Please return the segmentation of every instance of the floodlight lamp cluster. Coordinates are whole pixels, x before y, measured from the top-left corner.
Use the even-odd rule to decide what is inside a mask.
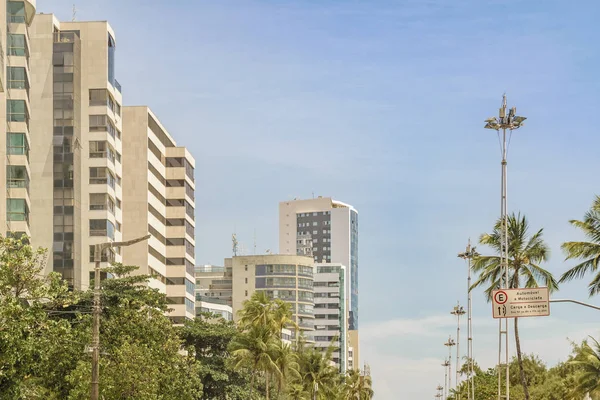
[[[467,312],[465,312],[463,307],[461,306],[454,306],[453,311],[449,312],[453,315],[463,315]]]
[[[526,119],[526,117],[518,116],[516,114],[516,107],[512,107],[506,114],[506,104],[502,104],[504,105],[500,108],[499,117],[491,117],[485,120],[486,124],[484,127],[486,129],[492,129],[498,131],[501,129],[515,130],[523,126]]]
[[[456,343],[451,337],[450,339],[449,337],[448,342],[444,343],[445,346],[451,347],[456,345]]]

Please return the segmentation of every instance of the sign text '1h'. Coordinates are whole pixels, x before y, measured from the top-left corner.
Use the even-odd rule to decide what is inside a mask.
[[[492,296],[493,318],[535,317],[540,316],[550,316],[549,295],[549,291],[547,287],[541,287],[539,288],[503,289],[492,291]]]

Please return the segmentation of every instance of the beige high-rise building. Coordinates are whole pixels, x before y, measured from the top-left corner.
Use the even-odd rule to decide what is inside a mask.
[[[89,286],[90,273],[93,269],[93,250],[95,244],[122,240],[122,126],[120,85],[115,78],[115,35],[108,22],[60,22],[51,14],[38,14],[29,29],[31,83],[29,103],[33,112],[30,119],[31,212],[29,218],[33,245],[48,248],[50,255],[46,270],[60,272],[73,287],[85,289]],[[102,262],[121,261],[120,248],[107,250],[102,256]],[[131,248],[139,251],[143,244],[137,244]]]
[[[167,294],[167,299],[172,309],[170,316],[174,323],[182,323],[187,319],[193,319],[195,315],[194,257],[195,245],[194,193],[195,189],[194,176],[195,160],[185,147],[178,147],[173,138],[148,107],[123,107],[123,137],[127,139],[123,143],[123,166],[125,173],[123,181],[123,194],[124,236],[128,238],[140,237],[148,232],[152,235],[147,244],[147,252],[135,247],[123,248],[123,263],[140,266],[139,273],[157,276],[148,284]]]
[[[312,257],[281,254],[267,255],[237,256],[224,260],[225,269],[231,268],[232,274],[232,307],[234,315],[234,320],[237,320],[237,313],[243,306],[243,302],[249,299],[255,291],[263,291],[271,298],[278,298],[291,304],[294,318],[301,330],[311,332],[314,328],[314,291],[313,287],[314,265]]]
[[[339,263],[347,267],[347,294],[349,315],[348,322],[348,343],[351,350],[354,370],[360,368],[359,326],[358,251],[358,212],[353,206],[328,197],[317,197],[319,198],[285,201],[279,203],[279,252],[285,254],[311,254],[316,263]]]
[[[30,99],[31,74],[30,65],[30,34],[31,24],[34,18],[36,4],[35,0],[23,1],[14,1],[0,0],[0,81],[0,158],[3,162],[0,171],[0,181],[3,188],[0,192],[0,222],[2,235],[14,233],[31,235],[30,218],[31,202],[30,185],[31,174],[29,145],[33,130],[31,124],[32,117]]]

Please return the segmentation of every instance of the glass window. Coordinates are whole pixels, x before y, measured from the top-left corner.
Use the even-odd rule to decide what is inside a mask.
[[[7,199],[7,219],[10,221],[28,221],[29,212],[27,204],[25,199]]]
[[[23,133],[16,133],[9,132],[7,135],[7,150],[8,154],[15,155],[25,155],[29,156],[29,146],[26,135]]]
[[[115,42],[113,37],[109,33],[108,38],[108,80],[111,84],[111,85],[115,86]]]
[[[7,73],[8,87],[14,89],[29,89],[26,72],[24,67],[7,67]]]
[[[7,22],[12,23],[26,23],[25,15],[26,17],[24,2],[22,1],[7,1]]]
[[[97,106],[95,105],[103,106],[107,105],[108,93],[106,89],[90,89],[89,92],[89,105],[92,106]]]
[[[26,45],[25,34],[10,34],[10,32],[7,36],[8,50],[8,55],[21,56],[28,56]]]
[[[24,188],[29,189],[29,177],[25,166],[18,166],[9,165],[7,168],[7,187],[12,188]]]
[[[14,122],[29,122],[29,118],[28,111],[26,107],[25,100],[7,100],[7,120]]]
[[[90,219],[89,222],[90,236],[105,236],[113,240],[114,240],[114,234],[115,228],[113,224],[109,220],[103,219]]]

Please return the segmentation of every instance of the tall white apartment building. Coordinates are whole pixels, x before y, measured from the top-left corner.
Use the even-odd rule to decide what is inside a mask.
[[[314,298],[315,330],[308,335],[315,341],[315,347],[324,352],[332,345],[338,349],[333,353],[333,361],[340,369],[341,374],[353,368],[352,351],[348,344],[348,321],[349,313],[347,307],[348,301],[346,267],[338,263],[330,263],[322,264],[315,264],[314,287]]]
[[[353,365],[355,369],[359,367],[358,301],[359,303],[358,286],[358,211],[350,205],[333,199],[320,197],[306,200],[295,200],[280,202],[279,207],[279,252],[285,254],[312,255],[315,262],[334,263],[340,263],[348,268],[348,286],[349,300],[348,304],[349,316],[348,327],[349,345],[353,350]]]
[[[59,272],[73,287],[85,289],[89,286],[90,273],[94,268],[93,257],[94,245],[102,242],[122,240],[123,213],[122,208],[122,103],[121,88],[115,77],[115,61],[116,41],[114,32],[107,22],[60,22],[51,14],[40,14],[35,16],[29,32],[29,44],[31,83],[29,104],[33,112],[29,122],[30,128],[31,214],[29,218],[33,245],[51,249],[47,270]],[[122,261],[119,248],[107,250],[102,256],[102,262]],[[132,247],[138,251],[144,244],[138,244]]]
[[[0,170],[0,222],[2,235],[18,234],[31,235],[30,216],[31,205],[30,182],[31,173],[29,144],[33,130],[31,126],[30,81],[31,77],[30,62],[30,32],[35,13],[36,0],[14,1],[0,0],[0,156],[2,163]]]
[[[123,167],[126,172],[123,179],[124,229],[124,237],[131,238],[143,236],[148,232],[152,235],[147,244],[147,249],[142,250],[138,247],[127,247],[123,249],[123,261],[127,264],[140,266],[139,273],[154,275],[149,285],[167,294],[167,300],[172,311],[170,317],[174,323],[181,324],[187,319],[193,319],[195,315],[195,279],[194,275],[195,241],[194,237],[195,225],[194,210],[195,188],[194,175],[195,161],[186,148],[177,146],[175,141],[151,110],[144,106],[123,108]]]

